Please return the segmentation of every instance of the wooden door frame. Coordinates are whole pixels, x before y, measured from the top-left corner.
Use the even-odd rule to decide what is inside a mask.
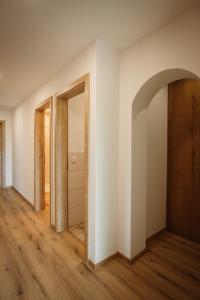
[[[44,148],[45,147],[41,146],[41,140],[44,140],[44,112],[46,108],[50,108],[50,120],[49,137],[50,163],[49,161],[50,179],[50,226],[52,226],[52,218],[51,214],[52,204],[52,167],[51,169],[52,161],[52,124],[53,102],[53,97],[50,97],[38,105],[35,109],[35,120],[34,122],[35,126],[34,131],[35,129],[34,136],[34,207],[36,211],[38,211],[44,208],[45,202],[44,195],[45,197],[45,180],[44,173],[45,175],[44,162]],[[44,146],[44,141],[42,143]],[[42,159],[40,158],[42,154]]]
[[[67,210],[68,202],[68,189],[67,185],[68,181],[67,167],[68,155],[68,143],[67,139],[68,131],[67,117],[68,105],[68,99],[80,94],[80,93],[84,92],[85,106],[85,148],[84,146],[85,154],[85,173],[86,171],[85,182],[84,205],[85,205],[84,220],[85,224],[84,229],[85,238],[84,240],[85,252],[85,256],[86,262],[88,259],[88,166],[89,144],[89,126],[90,104],[90,74],[88,73],[70,85],[66,87],[56,94],[56,125],[55,162],[55,182],[55,225],[56,231],[61,232],[67,229],[67,220],[68,214]]]
[[[1,150],[1,155],[2,157],[1,156],[2,167],[1,165],[2,171],[2,177],[0,185],[0,188],[5,188],[6,186],[6,167],[5,150],[5,128],[6,124],[5,124],[6,122],[2,120],[0,121],[1,129],[1,133],[0,131],[1,137],[1,147],[0,152]]]

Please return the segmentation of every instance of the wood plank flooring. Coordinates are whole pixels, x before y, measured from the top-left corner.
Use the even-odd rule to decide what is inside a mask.
[[[139,299],[155,300],[172,299],[182,300],[187,299],[200,299],[200,245],[191,242],[167,232],[163,233],[150,244],[148,252],[131,266],[118,257],[109,262],[94,272],[84,264],[69,241],[65,234],[57,234],[50,228],[44,211],[35,213],[29,205],[12,189],[0,190],[0,300],[7,300],[22,299],[26,300],[49,299],[55,300],[68,299]]]

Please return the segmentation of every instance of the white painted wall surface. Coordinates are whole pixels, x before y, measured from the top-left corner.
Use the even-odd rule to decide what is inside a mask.
[[[137,241],[137,249],[143,248],[143,238],[138,239],[138,237],[146,236],[146,208],[147,186],[146,184],[147,180],[147,155],[148,151],[147,144],[148,139],[147,114],[147,108],[144,108],[137,116],[134,120],[133,125],[133,130],[132,134],[134,142],[133,160],[134,170],[135,170],[134,175],[132,179],[132,192],[134,192],[134,199],[138,200],[131,203],[131,210],[127,215],[131,214],[131,221],[135,221],[130,225],[132,226],[134,225],[133,235],[133,239]],[[142,203],[145,202],[145,205]]]
[[[168,87],[165,87],[157,93],[151,101],[147,110],[147,195],[146,218],[146,238],[150,237],[164,228],[166,228],[166,203],[167,181],[167,127],[168,91]]]
[[[6,176],[5,183],[7,187],[12,186],[12,111],[10,110],[0,110],[0,119],[1,121],[5,121],[5,155],[6,171],[5,169]]]
[[[200,61],[199,57],[200,49],[200,6],[184,15],[143,39],[139,41],[122,53],[120,67],[120,104],[119,113],[120,117],[119,138],[119,228],[119,251],[128,257],[132,257],[145,248],[145,244],[146,226],[143,233],[137,232],[137,238],[134,238],[134,233],[145,224],[145,218],[139,216],[135,219],[138,223],[137,225],[132,216],[140,214],[140,211],[146,211],[145,203],[140,198],[135,198],[131,202],[133,193],[132,186],[132,180],[134,180],[134,174],[132,178],[132,150],[132,104],[135,97],[142,86],[154,75],[167,69],[179,68],[191,71],[195,74],[200,75]],[[158,90],[167,84],[164,80],[158,84]],[[136,207],[133,207],[133,202],[135,203]],[[139,184],[143,184],[141,181]]]
[[[94,261],[98,262],[118,251],[118,191],[117,187],[118,183],[118,119],[119,95],[118,96],[119,83],[119,55],[101,41],[97,41],[97,87],[96,114],[96,181],[95,233],[96,238],[95,249],[96,256]]]

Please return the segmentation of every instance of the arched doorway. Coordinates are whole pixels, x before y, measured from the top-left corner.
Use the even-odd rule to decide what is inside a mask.
[[[150,78],[141,88],[134,99],[132,107],[132,190],[131,213],[131,254],[133,258],[135,256],[146,248],[146,222],[147,188],[147,173],[148,169],[147,150],[147,108],[155,94],[165,86],[172,82],[182,79],[197,79],[197,76],[189,71],[181,69],[169,69],[159,73]]]

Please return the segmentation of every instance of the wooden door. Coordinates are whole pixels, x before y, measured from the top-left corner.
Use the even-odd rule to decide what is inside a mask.
[[[168,114],[168,176],[167,199],[167,226],[168,230],[174,233],[197,242],[200,242],[200,80],[180,80],[169,85]]]

